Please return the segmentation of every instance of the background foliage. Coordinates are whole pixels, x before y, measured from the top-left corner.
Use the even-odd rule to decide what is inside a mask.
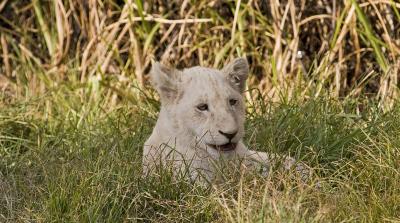
[[[1,58],[2,88],[12,95],[41,94],[67,80],[77,83],[85,84],[95,79],[118,88],[145,85],[152,58],[181,68],[196,65],[219,67],[235,56],[245,56],[251,64],[251,87],[256,87],[271,98],[277,98],[282,90],[286,91],[288,96],[313,97],[326,90],[334,97],[358,96],[364,93],[372,94],[390,105],[397,94],[397,82],[400,48],[400,3],[392,0],[384,1],[353,0],[271,1],[196,1],[130,0],[122,1],[112,0],[102,1],[90,0],[84,1],[50,0],[5,0],[0,4]],[[111,84],[109,79],[118,80]]]

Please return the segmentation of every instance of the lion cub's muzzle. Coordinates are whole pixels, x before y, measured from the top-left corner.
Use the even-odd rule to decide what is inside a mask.
[[[221,145],[216,145],[208,144],[206,145],[218,151],[225,152],[232,151],[236,149],[237,145],[237,143],[229,142],[228,143]]]

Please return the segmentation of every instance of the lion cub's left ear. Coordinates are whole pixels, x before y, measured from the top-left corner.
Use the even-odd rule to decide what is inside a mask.
[[[158,62],[153,62],[152,67],[150,73],[150,81],[152,85],[157,91],[159,94],[161,98],[161,102],[164,103],[169,103],[171,102],[177,97],[178,93],[178,83],[180,82],[181,72],[177,70],[163,65]]]
[[[230,82],[234,88],[241,92],[245,90],[246,81],[248,76],[249,70],[249,66],[247,60],[244,58],[236,58],[222,69],[222,71]]]

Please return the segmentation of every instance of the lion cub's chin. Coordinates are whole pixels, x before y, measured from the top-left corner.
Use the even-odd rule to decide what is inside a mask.
[[[237,143],[229,142],[228,143],[221,145],[205,144],[209,147],[217,151],[222,152],[230,152],[235,150],[238,144]]]

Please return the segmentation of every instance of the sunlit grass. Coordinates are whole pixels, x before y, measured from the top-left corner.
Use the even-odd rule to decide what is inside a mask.
[[[111,222],[129,220],[133,221],[192,222],[251,222],[258,221],[273,222],[292,221],[296,222],[359,221],[366,222],[387,220],[399,221],[399,155],[398,135],[400,110],[397,105],[391,113],[382,113],[374,103],[365,103],[364,111],[358,111],[353,102],[340,102],[328,99],[309,100],[304,103],[289,101],[282,104],[254,102],[269,109],[248,113],[246,141],[250,148],[293,155],[315,169],[314,173],[308,182],[302,183],[293,172],[283,172],[278,169],[265,178],[254,174],[238,175],[222,184],[208,188],[193,184],[185,179],[174,180],[168,170],[161,170],[158,176],[142,177],[140,164],[142,147],[155,122],[152,113],[157,111],[157,104],[138,105],[131,101],[127,101],[112,109],[107,108],[107,103],[102,99],[92,106],[87,103],[76,104],[78,99],[71,91],[56,91],[53,96],[47,96],[28,102],[13,103],[0,112],[1,197],[0,202],[0,218],[4,221],[28,220],[51,221],[104,221]],[[63,100],[67,106],[46,106],[45,101],[70,94]]]

